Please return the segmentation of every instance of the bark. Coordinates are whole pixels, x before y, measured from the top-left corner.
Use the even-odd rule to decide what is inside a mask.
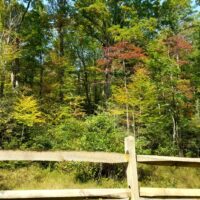
[[[179,149],[179,140],[178,125],[178,118],[176,114],[177,110],[175,95],[176,91],[174,86],[173,83],[174,78],[172,72],[170,74],[171,87],[172,97],[171,107],[172,107],[171,115],[173,127],[173,133],[172,135],[174,148],[176,145]],[[170,59],[170,53],[168,49],[168,55]],[[178,56],[176,56],[177,62],[178,60]],[[167,48],[170,49],[170,47]]]
[[[110,87],[111,89],[111,84],[110,77],[111,79],[110,73],[108,68],[106,68],[105,71],[105,90],[106,102],[108,100],[111,95],[111,90]]]
[[[95,105],[97,105],[99,101],[99,96],[97,82],[98,82],[96,78],[96,74],[95,72],[94,79],[94,101]]]
[[[175,145],[177,141],[178,133],[177,123],[175,118],[173,114],[172,114],[171,118],[172,116],[173,128],[173,144]]]
[[[13,64],[11,75],[11,81],[13,90],[16,91],[17,87],[18,89],[19,83],[19,68],[20,62],[18,58],[16,58]]]
[[[81,95],[81,81],[80,70],[78,70],[77,75],[77,91],[78,95]]]
[[[15,58],[15,59],[12,64],[11,80],[12,87],[15,92],[18,87],[19,85],[19,81],[20,65],[20,60],[19,58]],[[17,49],[19,49],[19,45],[20,43],[19,38],[16,38],[16,43]]]
[[[134,136],[136,139],[136,127],[135,118],[135,114],[133,110],[132,115],[132,122],[133,120],[132,124]]]
[[[0,89],[0,97],[1,99],[4,95],[5,79],[5,75],[3,71],[1,75]]]
[[[16,58],[13,63],[12,65],[11,80],[12,87],[15,92],[18,87],[19,85],[19,80],[20,64],[20,59],[18,58]],[[28,2],[25,10],[23,14],[22,12],[21,18],[22,19],[17,21],[19,22],[15,25],[15,29],[18,33],[20,31],[22,24],[29,9],[31,4],[32,0],[29,0]],[[19,38],[16,38],[16,44],[18,50],[20,47],[20,42]],[[17,18],[20,18],[20,14],[19,17]]]
[[[93,111],[91,101],[90,90],[88,78],[88,75],[85,63],[83,62],[84,63],[83,67],[84,71],[84,85],[86,97],[87,105],[87,110],[89,114],[92,114]]]
[[[88,75],[86,63],[84,57],[83,52],[79,52],[81,51],[78,49],[76,49],[76,52],[79,59],[83,68],[83,77],[84,81],[83,84],[85,91],[86,100],[87,108],[87,112],[90,114],[94,113],[93,112],[92,104],[91,101],[90,88],[89,84]]]
[[[125,76],[124,77],[124,81],[125,93],[127,98],[126,107],[126,119],[127,133],[128,135],[130,132],[130,125],[129,116],[129,112],[128,97],[128,93],[127,82],[127,78],[125,65],[125,61],[123,61],[123,65]]]
[[[60,66],[60,68],[58,72],[59,89],[59,100],[62,102],[64,98],[63,88],[64,84],[64,75],[65,71],[63,67],[64,66]],[[59,49],[60,57],[63,57],[64,55],[64,39],[63,28],[62,24],[59,28]]]
[[[197,97],[196,104],[196,114],[199,119],[200,117],[200,103],[198,98]]]
[[[40,83],[39,96],[42,97],[43,95],[43,89],[44,75],[44,71],[43,62],[42,53],[40,53],[40,66],[41,64],[40,71]]]

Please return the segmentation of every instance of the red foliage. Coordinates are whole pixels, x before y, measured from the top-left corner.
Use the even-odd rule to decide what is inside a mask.
[[[106,47],[103,49],[104,53],[104,58],[97,61],[99,65],[105,65],[109,64],[115,59],[127,60],[132,59],[140,59],[145,58],[145,54],[144,54],[142,49],[141,48],[127,42],[119,42],[112,46]]]
[[[104,48],[104,53],[105,57],[119,59],[125,59],[123,60],[130,59],[138,59],[144,57],[145,57],[141,48],[137,47],[134,45],[127,42],[120,42],[112,46]]]
[[[188,51],[192,50],[192,46],[183,36],[177,35],[175,36],[170,37],[166,40],[166,44],[170,46],[171,51],[176,53],[176,52],[180,50],[184,50]]]
[[[177,61],[177,64],[181,66],[182,65],[188,64],[189,63],[185,60],[184,60],[186,53],[190,52],[192,50],[192,46],[183,36],[179,35],[174,35],[176,36],[169,37],[165,42],[165,44],[167,44],[169,48],[170,55],[179,59],[175,60]]]
[[[184,60],[181,60],[177,61],[177,64],[180,65],[184,65],[189,64],[189,62]]]
[[[110,60],[106,58],[101,58],[103,59],[98,59],[97,62],[98,65],[102,66],[110,64],[111,60]]]

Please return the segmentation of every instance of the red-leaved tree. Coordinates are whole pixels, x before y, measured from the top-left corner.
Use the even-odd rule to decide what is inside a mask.
[[[98,61],[98,65],[103,67],[102,71],[104,72],[105,76],[105,89],[106,99],[110,98],[111,92],[110,88],[111,86],[111,79],[113,72],[114,71],[118,70],[122,70],[123,72],[124,86],[125,93],[128,99],[128,89],[127,87],[128,75],[132,73],[134,70],[133,71],[134,66],[144,59],[146,56],[143,51],[142,48],[138,47],[133,44],[126,42],[120,42],[118,43],[117,43],[112,46],[110,46],[103,48],[103,58],[99,59]],[[129,119],[129,108],[127,103],[126,108],[126,117],[127,131],[128,133],[130,128]],[[130,68],[127,67],[131,65],[130,64],[131,60],[133,62]]]

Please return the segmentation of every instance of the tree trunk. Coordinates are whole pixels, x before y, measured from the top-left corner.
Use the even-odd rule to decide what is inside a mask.
[[[110,75],[109,70],[106,66],[105,73],[105,90],[106,102],[108,100],[111,95],[110,84]]]
[[[90,88],[88,78],[87,66],[85,60],[83,53],[84,52],[80,52],[78,48],[77,51],[77,55],[80,61],[81,66],[83,69],[83,80],[84,78],[83,86],[85,90],[86,101],[87,107],[87,112],[88,114],[92,114],[93,112],[92,104],[91,101]]]
[[[173,114],[172,114],[171,118],[172,116],[173,130],[173,144],[175,145],[177,143],[178,131],[177,127],[177,123]]]
[[[5,81],[5,75],[3,71],[1,75],[0,89],[0,97],[1,99],[4,95],[4,91]]]
[[[19,58],[15,58],[15,60],[13,62],[12,67],[11,78],[11,82],[13,90],[14,91],[16,91],[17,87],[18,89],[19,83],[19,78],[20,66],[20,62]],[[16,43],[17,49],[19,49],[20,43],[19,38],[16,38]]]
[[[93,111],[91,102],[90,91],[88,79],[88,74],[86,70],[86,66],[84,64],[84,84],[86,97],[87,105],[87,110],[89,114],[92,114]]]
[[[5,81],[6,78],[5,73],[6,73],[5,70],[5,63],[1,63],[2,67],[2,69],[0,79],[0,97],[1,99],[4,95]]]
[[[43,64],[42,51],[40,54],[40,66],[41,64],[40,71],[40,83],[39,96],[42,97],[43,95],[43,89],[44,75],[44,69]]]
[[[59,89],[59,100],[62,102],[64,98],[63,88],[64,84],[64,75],[65,71],[63,66],[60,66],[58,73]],[[59,28],[59,32],[58,30],[59,34],[59,56],[62,58],[64,55],[64,39],[63,28],[62,24]]]
[[[197,97],[196,104],[196,115],[199,119],[200,117],[200,103],[198,98]]]
[[[127,100],[126,105],[126,120],[127,132],[128,136],[130,132],[130,127],[129,114],[129,110],[128,97],[128,93],[127,82],[127,78],[125,65],[125,61],[123,59],[123,67],[125,75],[124,76],[124,82],[125,92]]]
[[[136,139],[136,127],[135,118],[135,114],[133,110],[132,112],[132,124],[134,136]]]

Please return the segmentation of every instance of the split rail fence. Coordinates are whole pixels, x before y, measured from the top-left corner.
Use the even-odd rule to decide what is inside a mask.
[[[137,163],[141,163],[145,164],[156,165],[175,166],[200,167],[200,158],[191,158],[169,157],[162,156],[144,155],[136,155],[135,148],[135,144],[134,137],[130,136],[125,139],[125,153],[123,154],[118,153],[98,152],[69,152],[65,151],[53,152],[41,152],[19,151],[8,151],[4,150],[0,151],[0,161],[69,161],[79,161],[83,162],[106,163],[127,163],[127,177],[128,187],[123,189],[73,189],[51,190],[8,190],[0,191],[0,199],[37,199],[46,198],[51,199],[56,198],[85,198],[92,199],[96,198],[105,199],[123,199],[140,200],[155,199],[159,200],[164,199],[169,199],[173,200],[178,199],[193,200],[200,199],[200,189],[185,189],[163,188],[155,188],[139,187],[138,180]]]

